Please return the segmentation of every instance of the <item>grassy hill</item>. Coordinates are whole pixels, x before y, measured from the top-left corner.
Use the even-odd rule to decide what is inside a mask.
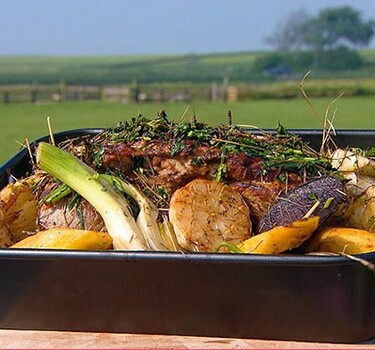
[[[137,78],[142,84],[155,83],[175,83],[179,82],[202,83],[221,82],[225,76],[233,82],[260,82],[268,79],[254,69],[254,63],[257,57],[266,54],[262,52],[241,52],[236,53],[169,55],[121,56],[111,56],[43,57],[30,56],[16,57],[0,57],[0,84],[28,83],[37,82],[41,84],[48,84],[57,83],[62,80],[75,84],[94,84],[123,83],[128,84]],[[359,52],[366,63],[364,67],[356,71],[348,72],[329,73],[328,77],[348,77],[352,78],[375,77],[375,50],[364,50]],[[315,78],[327,77],[327,74],[317,73]]]
[[[132,56],[64,57],[0,57],[0,84],[29,83],[36,81],[41,84],[54,83],[65,80],[71,83],[84,84],[129,83],[136,78],[143,83],[191,81],[196,83],[209,81],[222,80],[224,75],[229,73],[237,79],[241,76],[249,76],[251,69],[258,53],[235,53],[237,54],[189,55]]]

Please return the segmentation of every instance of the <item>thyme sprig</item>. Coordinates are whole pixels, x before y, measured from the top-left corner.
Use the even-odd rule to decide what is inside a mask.
[[[274,131],[265,131],[248,129],[234,125],[222,125],[216,128],[209,126],[205,123],[199,122],[195,119],[178,123],[170,121],[164,111],[155,118],[150,120],[140,114],[129,121],[121,122],[114,128],[106,130],[105,137],[113,142],[131,142],[142,141],[163,140],[170,143],[171,157],[177,157],[187,146],[191,147],[191,143],[196,147],[203,144],[218,149],[221,153],[219,169],[215,177],[222,179],[225,175],[226,168],[225,159],[229,154],[242,153],[247,156],[262,158],[262,169],[281,168],[287,171],[297,171],[304,170],[313,175],[322,172],[332,171],[329,160],[313,149],[298,136],[290,132],[279,123]]]

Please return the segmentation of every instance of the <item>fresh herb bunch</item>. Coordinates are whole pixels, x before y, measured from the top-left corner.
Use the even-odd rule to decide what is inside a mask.
[[[209,141],[216,134],[217,130],[213,127],[209,127],[206,123],[198,123],[195,118],[190,122],[185,122],[177,123],[170,121],[164,111],[160,111],[155,119],[148,119],[142,115],[131,118],[131,120],[119,123],[116,127],[107,129],[105,132],[105,137],[115,142],[133,142],[141,140],[168,139],[172,142],[182,142],[186,140]]]
[[[222,125],[216,128],[209,126],[205,123],[199,122],[194,118],[190,121],[175,123],[168,118],[164,111],[160,111],[156,118],[150,120],[141,115],[133,118],[129,121],[122,122],[115,127],[105,131],[104,136],[113,142],[133,142],[142,140],[147,141],[161,139],[170,141],[171,157],[176,157],[183,151],[187,142],[194,142],[195,148],[204,143],[221,151],[221,160],[216,177],[217,181],[223,179],[226,171],[225,159],[227,155],[241,152],[247,156],[258,157],[262,159],[262,168],[266,173],[268,169],[282,168],[286,171],[304,171],[311,176],[332,171],[329,160],[318,152],[314,150],[298,136],[290,132],[280,123],[274,131],[263,131],[258,129],[241,127],[234,125]],[[199,165],[202,160],[198,158],[193,160],[195,165]],[[101,154],[99,149],[98,154]]]

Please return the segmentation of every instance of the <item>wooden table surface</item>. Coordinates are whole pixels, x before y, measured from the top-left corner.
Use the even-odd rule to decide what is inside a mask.
[[[248,339],[215,338],[201,337],[173,336],[132,334],[104,333],[67,332],[47,331],[32,331],[10,330],[0,329],[0,349],[31,348],[37,349],[48,348],[61,349],[74,348],[78,349],[109,348],[159,348],[200,349],[231,349],[235,348],[240,349],[273,348],[286,349],[284,348],[303,349],[375,349],[375,341],[369,344],[348,344],[314,343],[286,341],[275,341]]]

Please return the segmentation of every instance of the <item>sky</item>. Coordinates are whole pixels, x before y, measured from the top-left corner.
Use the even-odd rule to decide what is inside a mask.
[[[347,5],[361,12],[364,19],[375,18],[375,0],[213,0],[0,0],[0,55],[129,55],[234,52],[271,49],[265,42],[265,38],[275,32],[291,12],[304,10],[311,15],[316,15],[323,8]],[[375,47],[374,39],[369,47]]]

